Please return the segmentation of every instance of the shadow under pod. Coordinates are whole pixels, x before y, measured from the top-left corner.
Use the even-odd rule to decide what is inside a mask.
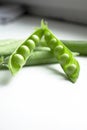
[[[45,66],[45,68],[49,70],[54,74],[58,76],[58,75],[65,80],[67,80],[67,79],[66,75],[62,72],[51,66]]]
[[[12,77],[11,73],[7,70],[0,70],[0,87],[3,86],[7,85],[10,81],[11,81]]]

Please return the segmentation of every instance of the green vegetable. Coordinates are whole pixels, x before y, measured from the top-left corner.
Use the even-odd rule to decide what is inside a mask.
[[[20,39],[22,40],[15,39],[17,40],[13,39],[6,39],[4,40],[0,40],[0,56],[4,56],[2,55],[6,56],[12,54],[15,49],[22,44],[24,40]],[[80,54],[78,55],[85,55],[86,57],[87,53],[87,41],[83,41],[71,40],[61,40],[63,44],[69,48],[72,52],[76,52]],[[44,40],[45,41],[41,40],[40,42],[40,46],[42,47],[46,47],[47,45],[46,41]],[[43,48],[37,48],[34,50],[39,50]]]
[[[79,73],[80,67],[78,62],[74,57],[72,53],[68,48],[69,48],[70,46],[72,51],[77,52],[81,54],[83,54],[83,51],[78,50],[80,49],[74,50],[74,47],[72,47],[71,48],[72,42],[71,40],[71,44],[67,44],[68,42],[70,43],[70,41],[63,41],[63,42],[56,38],[48,28],[47,25],[42,22],[41,28],[38,29],[32,34],[26,40],[21,42],[21,40],[14,42],[17,43],[13,45],[12,42],[10,43],[6,41],[8,43],[1,44],[0,45],[0,55],[5,57],[4,58],[4,60],[8,55],[9,60],[8,65],[9,69],[12,73],[13,74],[17,73],[22,67],[22,66],[27,65],[41,64],[46,63],[54,63],[59,62],[62,67],[68,78],[73,82],[74,82],[77,80]],[[4,61],[1,57],[1,65],[5,66],[4,62],[5,60]],[[4,48],[8,48],[8,51],[5,51]],[[76,41],[73,41],[76,45]],[[11,55],[9,59],[9,57],[10,53]],[[66,45],[66,46],[64,45],[65,43]],[[79,47],[79,42],[78,45]],[[85,53],[86,55],[86,50]],[[2,40],[1,42],[3,42]],[[6,46],[4,45],[6,44]],[[11,47],[10,45],[11,43]],[[85,45],[86,47],[86,44]],[[46,47],[43,47],[44,46]],[[81,50],[81,47],[80,48]]]
[[[48,50],[47,49],[42,51],[43,47],[40,52],[40,50],[38,51],[36,51],[32,52],[27,60],[25,65],[23,66],[32,66],[36,65],[49,64],[58,63],[58,61],[57,60],[51,52],[52,51]],[[8,69],[8,64],[9,56],[5,56],[7,57],[0,57],[0,69],[4,70],[2,69]]]
[[[7,56],[12,54],[13,52],[14,51],[16,50],[14,49],[18,49],[16,48],[22,44],[24,40],[18,40],[10,39],[6,39],[4,40],[0,40],[0,56]]]
[[[75,82],[77,79],[79,75],[80,67],[78,62],[74,57],[70,50],[58,39],[57,39],[53,34],[48,28],[46,24],[45,25],[43,21],[42,24],[44,31],[44,38],[46,41],[47,45],[51,50],[54,55],[57,59],[64,71],[69,79],[73,82]]]
[[[52,51],[46,50],[47,51],[43,50],[45,51],[35,51],[31,54],[26,63],[25,66],[37,65],[48,64],[54,63],[58,63],[58,61],[57,60],[51,52]]]
[[[68,40],[62,40],[63,43],[73,52],[77,52],[81,55],[85,55],[86,57],[87,53],[87,41],[82,41]]]
[[[8,65],[9,69],[12,73],[12,74],[16,74],[22,67],[23,66],[24,66],[27,60],[34,49],[35,47],[39,45],[39,42],[43,34],[43,32],[42,28],[38,28],[32,35],[31,33],[31,36],[26,39],[12,54],[9,59]]]

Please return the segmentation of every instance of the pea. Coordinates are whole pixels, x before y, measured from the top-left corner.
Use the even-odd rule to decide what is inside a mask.
[[[61,45],[59,45],[55,47],[54,51],[54,55],[57,57],[61,56],[60,55],[64,53],[64,47]],[[60,58],[58,58],[58,59],[59,59]]]
[[[58,44],[56,39],[54,38],[53,38],[48,42],[48,46],[52,49],[54,49]]]
[[[39,44],[40,39],[37,35],[33,34],[35,35],[32,35],[31,39],[35,42],[36,46],[40,45]]]
[[[68,64],[66,68],[66,72],[68,75],[72,75],[76,70],[77,68],[75,64]]]
[[[22,55],[18,54],[14,54],[12,58],[11,62],[14,67],[18,67],[23,65],[24,63],[24,57]]]
[[[21,45],[17,51],[17,53],[22,55],[24,58],[25,59],[29,56],[30,52],[30,50],[27,46],[23,45],[22,46]]]
[[[59,60],[61,64],[62,65],[66,64],[70,61],[70,57],[69,54],[65,53],[61,55]]]
[[[30,39],[26,41],[25,44],[30,50],[30,51],[34,50],[35,46],[35,42],[32,40]]]
[[[43,34],[45,35],[45,39],[47,42],[51,39],[51,35],[50,32],[47,31]]]

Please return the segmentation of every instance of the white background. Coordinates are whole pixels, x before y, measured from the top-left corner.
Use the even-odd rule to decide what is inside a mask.
[[[0,71],[0,130],[87,130],[87,58],[85,57],[76,57],[80,64],[80,74],[78,79],[76,83],[72,83],[68,81],[63,71],[59,65],[60,64],[47,65],[37,66],[33,66],[24,68],[14,77],[13,78],[9,71]],[[24,17],[17,20],[6,25],[0,25],[0,39],[15,38],[25,38],[33,32],[34,27],[39,26],[40,26],[40,20],[42,19],[30,17]],[[87,27],[85,26],[76,25],[68,23],[65,23],[57,21],[48,20],[49,26],[50,28],[58,38],[63,39],[86,40],[87,40]]]

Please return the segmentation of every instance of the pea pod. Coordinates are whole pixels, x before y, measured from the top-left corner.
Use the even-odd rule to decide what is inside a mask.
[[[70,50],[74,52],[78,52],[79,54],[85,56],[83,55],[87,56],[87,40],[81,41],[76,41],[78,40],[74,41],[76,40],[62,40],[62,41]]]
[[[6,56],[11,55],[16,48],[22,44],[24,40],[22,39],[18,40],[20,39],[2,39],[4,40],[0,40],[0,56]],[[87,40],[83,41],[73,40],[61,40],[63,44],[69,48],[72,52],[76,52],[80,54],[78,55],[85,55],[86,57],[87,53]],[[40,46],[43,47],[45,46],[46,48],[47,44],[45,40],[41,40],[40,42]],[[36,51],[38,49],[37,47]]]
[[[0,56],[7,56],[12,54],[15,50],[16,48],[17,50],[18,46],[20,46],[23,42],[25,40],[13,39],[2,39],[4,40],[0,40]]]
[[[74,57],[71,51],[58,39],[56,37],[48,28],[46,24],[42,22],[42,25],[44,29],[44,39],[46,40],[47,44],[47,45],[51,50],[54,55],[57,59],[63,69],[66,74],[68,78],[69,79],[73,82],[75,82],[77,79],[79,75],[80,67],[78,62]]]
[[[38,28],[35,32],[30,35],[30,37],[29,37],[15,50],[12,54],[9,59],[8,65],[9,69],[10,70],[12,74],[16,74],[25,64],[31,53],[35,48],[35,47],[39,45],[39,42],[43,34],[43,29],[42,28]]]
[[[35,51],[32,52],[26,62],[24,66],[32,66],[36,65],[51,64],[58,63],[58,61],[57,60],[51,52],[52,51],[48,50],[47,49],[42,51],[43,47],[41,50]],[[7,57],[0,57],[0,70],[4,70],[8,69],[8,64],[9,56],[5,56]]]
[[[46,42],[48,47],[51,49],[51,53],[53,53],[53,54],[56,58],[62,67],[68,78],[73,82],[75,82],[78,77],[80,68],[78,61],[74,58],[72,53],[71,52],[60,40],[56,38],[48,28],[46,24],[45,25],[43,21],[41,27],[41,28],[38,29],[26,40],[13,52],[9,59],[8,65],[9,67],[9,69],[12,73],[13,74],[17,73],[22,67],[23,66],[24,66],[31,53],[35,48],[35,47],[39,46],[40,41],[44,38]]]

